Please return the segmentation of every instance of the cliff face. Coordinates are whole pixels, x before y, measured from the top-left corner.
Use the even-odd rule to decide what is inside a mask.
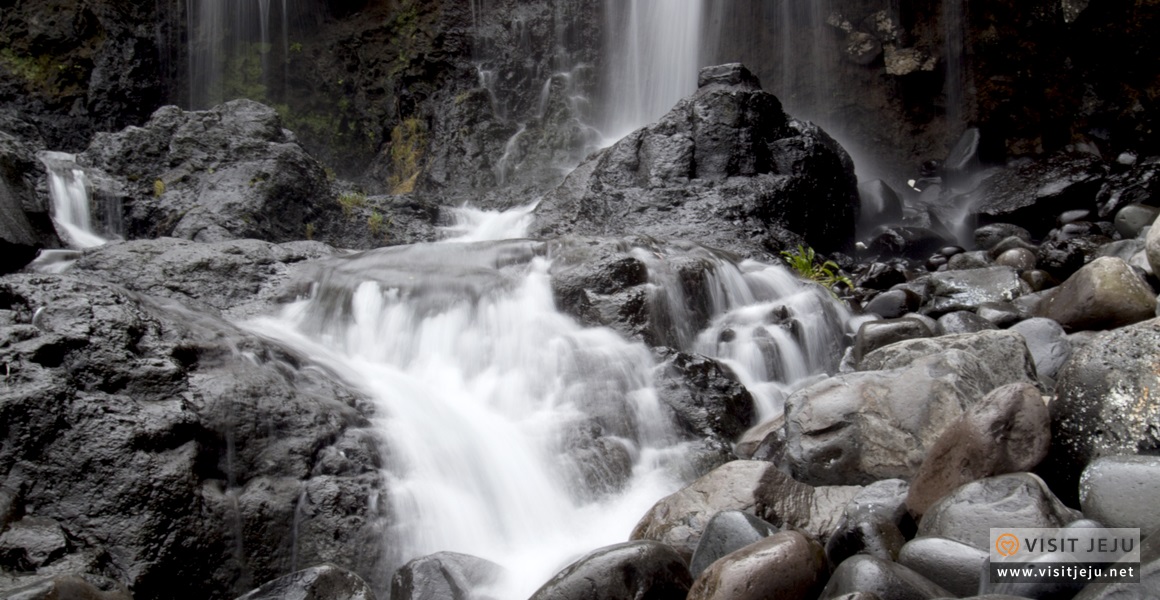
[[[172,0],[142,3],[107,0],[33,2],[13,0],[0,13],[0,106],[35,124],[50,148],[81,150],[93,133],[141,123],[165,102],[188,107],[202,80],[194,76],[208,44],[219,44],[211,103],[243,96],[273,105],[308,149],[342,176],[367,176],[389,192],[424,190],[441,194],[534,187],[559,179],[559,169],[577,164],[597,144],[591,101],[600,85],[604,24],[601,4],[574,0],[523,2],[500,0],[470,4],[408,0],[369,0],[342,4],[320,0],[273,3],[268,42],[240,39],[228,43],[185,28],[204,19],[197,4]],[[865,175],[902,179],[922,160],[941,157],[966,126],[981,128],[985,160],[1048,152],[1084,142],[1110,156],[1127,149],[1148,155],[1156,150],[1152,133],[1159,83],[1158,1],[1138,0],[1092,3],[1079,0],[829,0],[807,3],[729,0],[715,4],[706,16],[703,63],[745,62],[792,115],[817,122],[850,150]],[[226,15],[232,31],[256,27]]]

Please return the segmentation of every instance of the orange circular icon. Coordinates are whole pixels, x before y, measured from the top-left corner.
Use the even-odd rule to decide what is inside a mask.
[[[1020,543],[1018,538],[1015,534],[1006,533],[997,537],[995,544],[996,550],[1002,557],[1009,557],[1017,553],[1020,548]]]

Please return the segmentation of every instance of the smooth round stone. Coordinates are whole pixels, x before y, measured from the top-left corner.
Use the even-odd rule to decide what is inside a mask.
[[[1145,532],[1160,526],[1160,456],[1137,455],[1133,456],[1109,456],[1096,459],[1085,468],[1081,476],[1079,492],[1081,506],[1086,517],[1097,520],[1109,527],[1139,528]]]
[[[695,579],[714,562],[724,556],[769,536],[779,531],[777,527],[753,515],[736,510],[718,512],[709,522],[694,551],[690,565],[690,571]]]
[[[895,561],[906,540],[900,530],[893,524],[879,520],[859,521],[844,520],[827,542],[825,550],[826,556],[830,563],[837,564],[850,557],[859,554],[872,556],[889,561]]]
[[[987,251],[979,250],[980,251],[963,252],[950,257],[947,263],[948,270],[959,270],[991,267],[994,263]]]
[[[1013,236],[1009,236],[996,244],[990,248],[989,252],[992,257],[997,257],[1009,250],[1019,248],[1026,249],[1034,252],[1037,251],[1038,247],[1019,237]]]
[[[858,286],[874,289],[888,289],[896,285],[906,283],[907,279],[905,271],[901,267],[891,264],[879,262],[871,264],[863,276],[858,277],[856,281]]]
[[[1058,281],[1055,278],[1045,271],[1037,269],[1023,271],[1020,275],[1021,279],[1026,282],[1033,292],[1039,292],[1058,285]]]
[[[922,297],[910,290],[902,289],[885,291],[874,298],[864,306],[864,311],[868,313],[874,313],[885,319],[892,319],[899,318],[906,314],[917,310],[921,304]]]
[[[856,362],[874,350],[899,341],[933,336],[933,332],[929,328],[925,322],[916,319],[900,318],[863,323],[859,328],[854,345],[854,358]]]
[[[727,555],[712,564],[694,583],[688,594],[688,600],[762,600],[772,598],[808,598],[818,593],[825,581],[828,568],[823,550],[817,542],[796,531],[781,531]]]
[[[1057,320],[1066,330],[1100,329],[1111,329],[1145,320],[1154,316],[1156,294],[1132,269],[1128,264],[1119,258],[1102,257],[1084,266],[1057,288],[1052,296],[1040,306],[1037,315]]]
[[[1114,220],[1116,230],[1125,238],[1135,238],[1144,227],[1152,224],[1160,213],[1160,208],[1134,203],[1122,207],[1117,213]]]
[[[968,333],[974,333],[985,330],[998,329],[996,325],[972,312],[966,311],[956,311],[941,316],[938,320],[938,330],[941,335]]]
[[[976,314],[980,317],[990,322],[1000,328],[1011,326],[1023,319],[1023,315],[1013,304],[1007,303],[987,303],[980,306],[977,310]]]
[[[419,600],[429,598],[443,598],[449,600],[467,600],[472,597],[471,590],[491,584],[503,575],[503,567],[485,559],[465,554],[450,552],[439,552],[412,560],[396,571],[392,578],[390,597],[394,600]]]
[[[949,538],[985,550],[989,547],[989,532],[996,522],[1008,527],[1060,527],[1079,518],[1080,514],[1064,505],[1038,476],[1028,473],[1018,473],[987,478],[963,485],[931,506],[925,513],[919,525],[919,535]]]
[[[597,549],[574,562],[547,582],[531,596],[531,600],[589,600],[595,598],[611,600],[631,600],[642,598],[661,600],[685,600],[692,582],[685,560],[674,550],[665,544],[652,541],[634,541]]]
[[[1036,364],[1037,373],[1042,377],[1053,379],[1072,354],[1072,346],[1062,326],[1054,320],[1043,318],[1031,318],[1015,324],[1009,328],[1023,335]]]
[[[935,271],[948,264],[948,258],[941,254],[936,254],[928,258],[925,264],[926,269],[930,271]]]
[[[958,596],[967,596],[978,592],[982,572],[982,568],[988,557],[988,553],[965,544],[944,538],[932,537],[920,537],[910,541],[902,548],[897,561]]]
[[[949,258],[960,253],[964,252],[964,248],[954,245],[949,246],[945,246],[939,250],[937,253]]]
[[[1017,237],[1029,243],[1032,239],[1029,231],[1016,225],[1005,223],[996,223],[983,226],[976,229],[974,233],[974,239],[976,246],[982,250],[989,250],[1002,241],[1009,237]]]
[[[854,592],[873,593],[883,600],[929,600],[954,596],[950,592],[914,571],[900,564],[865,555],[858,555],[843,561],[834,572],[818,600],[832,600]]]
[[[1022,271],[1036,268],[1037,258],[1034,252],[1025,248],[1013,248],[1004,252],[995,258],[995,264],[1011,267]]]

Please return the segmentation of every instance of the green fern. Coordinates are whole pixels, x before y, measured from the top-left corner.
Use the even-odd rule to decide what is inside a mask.
[[[833,288],[840,284],[852,289],[854,285],[850,279],[840,273],[840,267],[833,261],[828,260],[818,264],[816,254],[812,248],[799,245],[796,251],[784,251],[780,253],[791,268],[800,275],[824,286],[834,294]]]

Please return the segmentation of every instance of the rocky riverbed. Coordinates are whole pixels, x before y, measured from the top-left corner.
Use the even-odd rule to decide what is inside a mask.
[[[446,290],[477,300],[513,290],[541,264],[551,301],[568,320],[633,345],[667,428],[659,438],[682,452],[673,493],[652,500],[614,544],[569,557],[539,581],[533,599],[642,598],[758,599],[1151,598],[1160,593],[1160,385],[1160,278],[1160,159],[1146,143],[1109,154],[1103,142],[1042,143],[1051,134],[1040,119],[996,141],[999,116],[988,115],[905,189],[894,181],[858,180],[849,153],[824,130],[790,114],[746,67],[730,63],[701,70],[697,90],[656,121],[583,158],[594,142],[568,102],[572,78],[551,79],[526,135],[522,171],[493,169],[515,125],[487,116],[495,100],[463,74],[459,55],[423,85],[420,60],[390,76],[414,103],[387,109],[359,96],[360,119],[384,110],[406,134],[404,113],[450,106],[447,121],[431,121],[432,152],[422,169],[382,154],[364,166],[395,178],[383,187],[345,180],[306,148],[287,113],[253,100],[234,100],[196,111],[170,106],[141,111],[163,86],[128,84],[145,64],[92,39],[154,44],[142,31],[122,31],[109,9],[52,12],[91,37],[77,52],[122,75],[88,91],[91,113],[57,121],[30,95],[0,114],[0,596],[18,598],[483,598],[512,574],[495,561],[461,552],[404,555],[396,451],[381,426],[383,405],[343,367],[252,324],[307,298],[330,300],[311,333],[324,340],[332,325],[358,312],[361,280],[423,298],[430,313],[455,305]],[[1141,584],[992,584],[987,577],[990,527],[1140,528]],[[631,490],[652,423],[626,408],[636,397],[625,373],[584,400],[582,413],[553,444],[576,503],[599,502]],[[65,141],[87,183],[94,230],[110,243],[63,254],[67,269],[29,265],[38,252],[64,249],[75,241],[53,225],[48,175],[37,154]],[[459,206],[467,196],[494,206],[530,205],[502,217],[522,223],[529,239],[432,249],[429,245],[492,217]],[[463,18],[434,8],[414,15],[419,32],[439,25],[452,34],[423,40],[430,61],[463,43]],[[1118,106],[1085,107],[1085,119],[1115,113],[1117,139],[1135,139]],[[784,267],[808,247],[820,252],[810,278]],[[1051,150],[997,161],[995,146],[1013,149],[1036,139]],[[486,20],[474,26],[492,40],[519,40],[521,34]],[[528,8],[526,37],[561,37]],[[577,381],[614,359],[592,355],[579,363]],[[1082,16],[1080,26],[1104,35],[1102,9]],[[574,6],[582,32],[597,28],[592,12]],[[361,145],[346,138],[326,160],[353,154]],[[43,47],[59,21],[30,40]],[[591,59],[595,50],[580,43],[569,51]],[[523,84],[509,79],[511,102]],[[580,161],[565,177],[556,167]]]

